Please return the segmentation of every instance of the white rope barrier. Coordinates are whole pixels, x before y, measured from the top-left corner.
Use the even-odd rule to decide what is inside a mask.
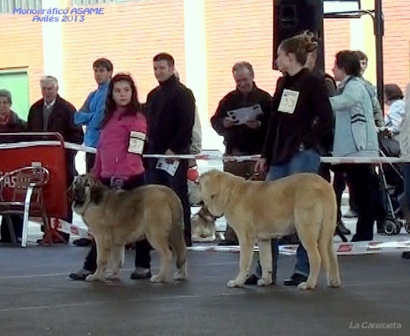
[[[144,158],[157,158],[180,159],[188,159],[210,161],[216,160],[231,161],[257,161],[260,157],[260,155],[230,156],[212,154],[208,154],[204,152],[196,155],[190,154],[171,155],[157,154],[144,154]],[[321,161],[325,163],[336,164],[359,164],[363,163],[378,164],[401,163],[410,162],[408,159],[391,157],[321,157]],[[0,144],[0,150],[4,150],[40,146],[59,146],[61,142],[55,141],[34,141],[32,142],[24,142]],[[88,153],[95,153],[96,149],[91,147],[65,142],[65,148]]]
[[[380,242],[376,241],[366,242],[334,242],[334,249],[337,255],[361,255],[372,254],[401,252],[410,250],[410,240],[401,240],[403,241]],[[188,250],[198,252],[220,252],[239,253],[240,249],[239,246],[194,246],[188,248]],[[295,255],[298,245],[280,245],[279,250],[280,254],[292,256]],[[254,249],[255,252],[260,251],[256,245]]]
[[[363,242],[334,242],[334,249],[338,255],[362,255],[369,254],[390,253],[406,251],[410,250],[410,240],[404,240],[398,241],[383,242],[379,241]],[[53,228],[66,233],[83,238],[89,238],[90,236],[87,229],[78,226],[56,218],[52,218],[50,223]],[[240,249],[239,246],[226,246],[204,245],[200,245],[198,246],[188,247],[188,251],[203,252],[218,252],[239,253]],[[292,255],[296,255],[296,252],[298,245],[280,245],[279,250],[280,254],[292,256]],[[258,252],[259,250],[256,245],[253,251]]]
[[[339,243],[335,243],[335,250],[338,255],[357,255],[381,253],[394,252],[410,250],[410,240],[404,240],[402,241],[380,242],[375,241],[369,242]],[[255,161],[259,159],[260,155],[234,156],[227,156],[214,154],[203,153],[195,155],[190,154],[178,155],[147,154],[143,157],[150,158],[189,159],[209,161],[215,160],[234,161]],[[322,157],[321,161],[326,163],[335,164],[340,164],[369,163],[373,164],[388,163],[401,163],[410,161],[401,158],[383,157]],[[54,218],[50,224],[60,231],[84,238],[89,237],[88,230],[62,220]],[[29,142],[24,142],[0,144],[0,151],[12,149],[42,146],[61,146],[61,142],[57,141],[35,141]],[[210,246],[197,246],[187,248],[192,251],[203,252],[226,252],[239,253],[239,246]],[[65,148],[82,152],[95,153],[96,149],[91,147],[65,142],[64,144]],[[297,246],[293,245],[281,245],[279,253],[287,255],[295,255]],[[258,251],[257,246],[254,251]]]

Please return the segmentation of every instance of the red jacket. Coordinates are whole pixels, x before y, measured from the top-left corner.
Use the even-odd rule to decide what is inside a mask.
[[[131,132],[139,132],[145,135],[147,132],[147,124],[145,116],[140,113],[137,115],[123,115],[117,109],[112,116],[102,129],[97,149],[95,164],[93,168],[93,174],[98,178],[115,178],[127,180],[131,177],[144,173],[144,168],[141,154],[137,154],[129,150]]]

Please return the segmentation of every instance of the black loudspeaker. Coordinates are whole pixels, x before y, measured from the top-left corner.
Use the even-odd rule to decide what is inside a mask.
[[[310,30],[314,33],[321,39],[323,49],[323,0],[274,0],[273,17],[273,69],[277,69],[275,63],[277,56],[277,50],[279,45],[283,40],[301,33],[306,30]],[[323,67],[324,60],[321,55],[318,60],[318,66]]]

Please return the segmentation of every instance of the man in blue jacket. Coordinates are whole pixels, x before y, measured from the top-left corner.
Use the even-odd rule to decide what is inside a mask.
[[[94,77],[98,85],[97,89],[89,94],[84,104],[74,115],[74,121],[76,125],[86,126],[86,129],[84,141],[85,146],[96,148],[98,144],[101,130],[101,124],[104,116],[105,108],[105,103],[108,87],[113,71],[113,66],[112,62],[105,58],[99,58],[93,63]],[[95,157],[95,153],[86,153],[86,171],[88,172],[93,168]]]
[[[97,89],[89,94],[84,104],[74,115],[74,123],[77,125],[86,126],[84,141],[85,146],[96,148],[99,141],[102,121],[104,117],[106,97],[110,80],[112,76],[113,69],[113,65],[111,61],[105,58],[98,58],[93,64],[94,78],[98,85]],[[86,153],[86,171],[90,172],[94,165],[95,157],[95,153]],[[73,241],[73,244],[80,246],[87,246],[92,242],[86,238],[81,238]]]

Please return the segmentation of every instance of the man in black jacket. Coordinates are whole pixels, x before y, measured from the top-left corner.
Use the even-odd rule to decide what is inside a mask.
[[[147,95],[146,109],[148,124],[148,153],[153,154],[188,154],[190,149],[192,130],[194,122],[195,110],[195,99],[192,92],[174,76],[175,64],[174,58],[169,54],[165,53],[159,53],[153,59],[154,74],[160,84]],[[191,240],[190,213],[190,206],[188,198],[187,178],[188,160],[182,160],[174,161],[177,168],[175,172],[167,172],[165,169],[169,161],[149,159],[148,167],[148,179],[150,183],[156,183],[165,185],[170,187],[175,191],[182,201],[184,213],[185,233],[185,239],[188,246],[192,245]]]
[[[83,131],[81,127],[74,124],[74,113],[77,111],[73,105],[58,95],[58,80],[52,76],[44,76],[40,81],[41,90],[43,98],[34,103],[31,107],[28,114],[27,127],[27,132],[57,132],[61,134],[65,142],[80,144],[83,142]],[[71,184],[77,172],[75,168],[75,159],[76,151],[66,150],[66,162],[67,184],[67,189]],[[61,232],[60,237],[55,237],[57,242],[61,242],[57,239],[63,238],[63,242],[68,242],[69,235]],[[68,208],[69,214],[65,220],[72,222],[71,204]]]
[[[232,72],[236,85],[236,89],[230,92],[221,100],[215,113],[211,120],[212,126],[219,135],[223,136],[226,149],[225,155],[247,155],[260,154],[262,149],[268,126],[271,109],[271,104],[272,98],[269,93],[258,88],[254,81],[254,71],[252,65],[247,62],[238,62],[232,67]],[[249,179],[254,173],[255,161],[226,161],[224,164],[224,171]],[[235,233],[228,224],[225,234],[225,240],[220,243],[220,245],[238,245],[238,240]],[[246,121],[242,120],[235,120],[235,113],[238,109],[249,112],[249,117]],[[247,108],[246,111],[242,108]]]

